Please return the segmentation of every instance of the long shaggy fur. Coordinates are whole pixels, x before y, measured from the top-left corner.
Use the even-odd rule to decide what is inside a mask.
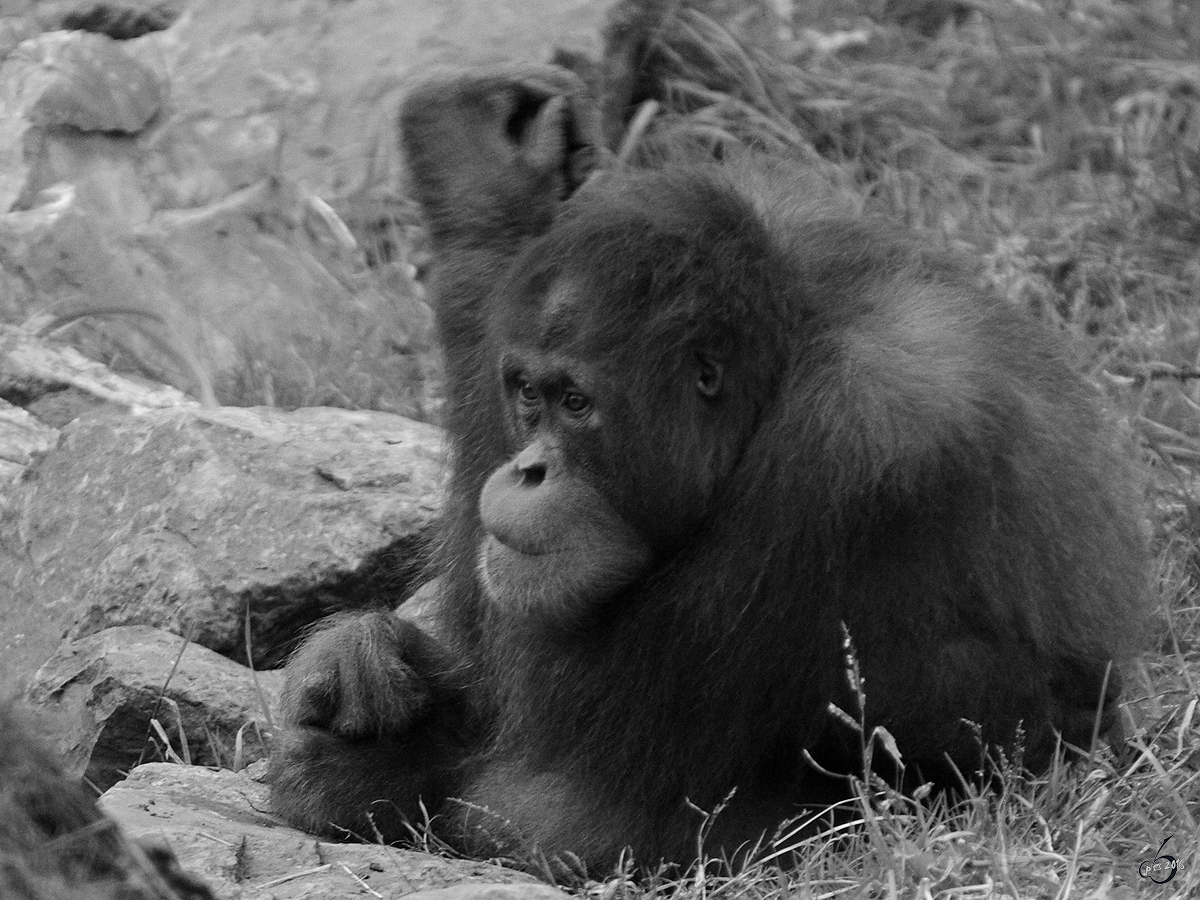
[[[437,307],[449,370],[449,430],[454,454],[435,631],[469,674],[460,684],[465,705],[482,725],[439,795],[423,794],[446,836],[474,853],[574,853],[589,863],[610,864],[627,845],[645,862],[691,856],[700,817],[737,790],[709,839],[730,850],[827,796],[828,785],[804,761],[808,752],[841,771],[862,772],[855,740],[844,740],[827,708],[833,703],[894,735],[910,779],[972,777],[993,745],[1010,750],[1021,733],[1026,764],[1043,767],[1059,742],[1087,745],[1098,709],[1106,728],[1115,713],[1122,665],[1136,646],[1147,572],[1138,480],[1121,441],[1054,338],[994,296],[980,292],[955,260],[926,250],[890,226],[836,213],[811,194],[806,176],[749,156],[712,165],[667,165],[655,171],[603,173],[563,203],[565,165],[539,170],[522,157],[520,115],[539,116],[559,84],[538,70],[433,84],[407,101],[403,137],[418,195],[433,225]],[[498,368],[516,349],[587,371],[604,417],[598,431],[545,436],[657,554],[646,575],[620,587],[570,630],[557,615],[517,615],[481,593],[475,566],[483,533],[477,503],[485,480],[523,448]],[[304,824],[354,817],[345,800],[378,794],[403,806],[422,775],[412,751],[388,742],[338,749],[334,713],[305,724],[326,734],[276,759],[278,803]],[[698,399],[687,369],[698,350],[723,362],[722,393]],[[865,710],[845,680],[844,630],[849,632],[864,680]],[[294,667],[293,681],[353,651],[349,639],[328,636],[329,654]],[[365,675],[346,689],[358,696],[394,689]],[[557,106],[567,156],[579,124]],[[497,128],[515,143],[489,156]]]

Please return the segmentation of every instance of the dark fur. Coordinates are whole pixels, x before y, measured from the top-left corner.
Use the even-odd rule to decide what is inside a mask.
[[[425,803],[442,814],[441,833],[473,852],[568,851],[606,865],[628,844],[643,862],[692,855],[700,816],[737,789],[711,840],[730,850],[822,795],[802,751],[855,771],[826,711],[830,701],[856,713],[845,679],[841,622],[849,630],[865,682],[867,727],[886,726],[910,769],[945,777],[947,757],[968,776],[980,768],[981,744],[1008,747],[1023,726],[1027,764],[1045,766],[1058,740],[1088,745],[1098,707],[1107,728],[1141,614],[1146,562],[1136,477],[1088,386],[1064,364],[1058,342],[995,297],[978,292],[950,260],[926,253],[891,227],[827,212],[801,174],[757,159],[602,174],[573,195],[592,134],[589,108],[566,75],[540,70],[443,81],[415,92],[403,112],[404,145],[435,242],[438,314],[447,357],[454,464],[438,599],[410,616],[452,654],[396,680],[367,674],[397,669],[395,660],[363,661],[355,630],[392,628],[382,615],[326,633],[291,662],[287,715],[294,726],[274,763],[276,808],[306,828],[369,827],[360,810],[377,799],[411,811],[429,747],[457,748]],[[525,472],[515,454],[532,446],[540,467],[524,489],[581,481],[624,519],[654,553],[648,570],[600,601],[548,594],[514,608],[479,589],[480,493],[493,471]],[[370,727],[338,728],[337,713],[302,687],[316,672],[350,671],[344,691],[379,708],[352,716]],[[572,424],[550,401],[562,373],[588,382],[598,418]],[[393,699],[399,689],[422,695],[430,683],[461,694],[412,714]],[[524,406],[501,364],[515,356],[545,393]],[[719,391],[696,391],[698,359],[720,372]]]

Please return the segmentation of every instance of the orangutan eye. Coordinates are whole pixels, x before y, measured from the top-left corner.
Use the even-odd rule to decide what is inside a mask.
[[[711,400],[716,398],[721,392],[723,385],[723,368],[719,362],[705,357],[700,357],[696,385],[697,389],[701,395]]]
[[[573,415],[579,415],[586,411],[590,405],[590,400],[583,394],[576,392],[568,392],[563,395],[562,404],[563,408]]]

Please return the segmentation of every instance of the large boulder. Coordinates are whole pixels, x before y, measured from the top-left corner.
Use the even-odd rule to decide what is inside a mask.
[[[65,643],[35,675],[26,697],[40,712],[53,750],[62,761],[64,774],[71,779],[83,777],[101,789],[111,786],[142,761],[171,758],[199,765],[224,766],[237,769],[265,757],[282,685],[282,672],[257,672],[176,635],[147,626],[123,626]]]
[[[77,638],[117,625],[142,624],[165,628],[230,657],[245,662],[248,643],[258,668],[274,667],[293,649],[303,628],[332,611],[399,602],[415,585],[438,514],[443,473],[441,432],[438,428],[386,413],[315,408],[287,412],[270,408],[204,410],[194,406],[125,412],[103,409],[88,413],[64,428],[57,447],[30,466],[10,494],[0,533],[8,558],[0,557],[0,582],[13,586],[13,607]]]

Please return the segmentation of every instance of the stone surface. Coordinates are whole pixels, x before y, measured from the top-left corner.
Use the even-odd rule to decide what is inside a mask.
[[[0,63],[0,82],[7,101],[32,126],[69,126],[82,131],[137,133],[159,110],[164,96],[165,80],[122,50],[120,44],[107,36],[77,31],[59,31],[43,34],[18,44]]]
[[[187,13],[167,31],[140,39],[136,50],[151,58],[160,53],[173,76],[172,106],[163,129],[189,134],[227,185],[272,172],[275,167],[329,202],[380,187],[393,187],[398,163],[392,134],[395,110],[406,88],[437,66],[463,66],[510,60],[548,60],[557,48],[598,53],[601,25],[610,0],[405,0],[404,4],[385,0],[305,0],[299,3],[246,3],[241,0],[208,0],[189,4]]]
[[[44,424],[25,410],[0,399],[0,482],[11,481],[31,462],[36,454],[44,453],[54,446],[57,439],[57,430]],[[0,496],[4,488],[0,487]]]
[[[40,712],[54,751],[61,757],[65,774],[72,779],[84,776],[101,789],[114,784],[142,760],[169,756],[150,720],[158,720],[176,757],[201,765],[241,766],[264,757],[282,682],[282,672],[253,672],[248,668],[168,632],[146,626],[115,627],[64,645],[36,674],[28,691],[29,702]]]
[[[192,0],[168,5],[43,2],[23,9],[0,4],[0,257],[22,277],[9,291],[0,278],[0,315],[14,321],[39,313],[70,327],[70,339],[100,358],[134,360],[141,371],[214,405],[338,406],[381,409],[435,421],[441,395],[429,313],[416,273],[419,215],[407,200],[395,129],[396,109],[406,90],[435,67],[513,60],[547,61],[557,48],[599,53],[601,23],[610,0],[355,0],[266,1]],[[37,32],[46,28],[88,27],[133,39],[73,31]]]
[[[361,896],[408,897],[419,891],[466,885],[494,887],[498,883],[517,885],[522,893],[504,896],[548,900],[566,896],[524,875],[484,863],[446,859],[431,854],[372,844],[326,842],[285,826],[271,815],[267,787],[258,780],[265,769],[258,763],[245,774],[166,764],[141,765],[100,799],[100,807],[133,838],[156,836],[170,846],[185,869],[204,878],[222,900],[339,900]]]
[[[330,201],[394,186],[398,164],[391,135],[395,109],[405,89],[435,66],[465,66],[512,60],[546,61],[558,50],[599,54],[601,28],[610,0],[356,0],[312,0],[246,3],[241,0],[193,0],[177,3],[159,22],[170,27],[117,43],[99,35],[64,32],[37,35],[40,28],[105,27],[104,16],[87,16],[101,4],[42,2],[26,15],[8,16],[0,5],[0,54],[15,72],[32,71],[26,79],[11,78],[5,114],[14,123],[29,122],[29,105],[17,102],[45,81],[79,93],[106,87],[109,100],[139,110],[150,108],[145,81],[168,85],[162,111],[142,141],[127,147],[131,157],[156,157],[161,164],[144,168],[150,178],[176,187],[157,208],[203,206],[263,177],[284,175]],[[49,50],[77,55],[80,47],[120,60],[106,70],[138,66],[136,72],[109,84],[68,67],[46,68]],[[190,164],[190,178],[175,181],[179,163]],[[60,114],[51,120],[87,125]]]
[[[570,895],[548,885],[474,884],[460,884],[453,887],[424,890],[405,895],[405,900],[562,900]]]
[[[245,659],[245,618],[249,609],[251,645],[258,668],[275,666],[291,651],[302,629],[330,611],[399,602],[414,586],[439,508],[443,471],[440,429],[385,413],[318,408],[286,412],[268,408],[203,410],[190,407],[87,414],[65,428],[57,448],[39,459],[12,490],[0,530],[9,558],[0,557],[0,581],[12,585],[13,599],[76,638],[116,625],[145,624],[166,628],[235,659]]]
[[[21,691],[31,673],[49,657],[64,636],[64,622],[33,602],[37,600],[16,590],[15,584],[30,562],[14,526],[18,518],[11,505],[12,494],[20,490],[16,481],[35,457],[52,451],[57,444],[59,429],[85,413],[99,410],[126,411],[150,408],[197,407],[198,403],[174,388],[120,375],[53,339],[38,337],[36,322],[26,329],[0,323],[0,600],[6,603],[6,617],[0,625],[0,696]],[[74,516],[75,510],[64,510],[60,515]]]

